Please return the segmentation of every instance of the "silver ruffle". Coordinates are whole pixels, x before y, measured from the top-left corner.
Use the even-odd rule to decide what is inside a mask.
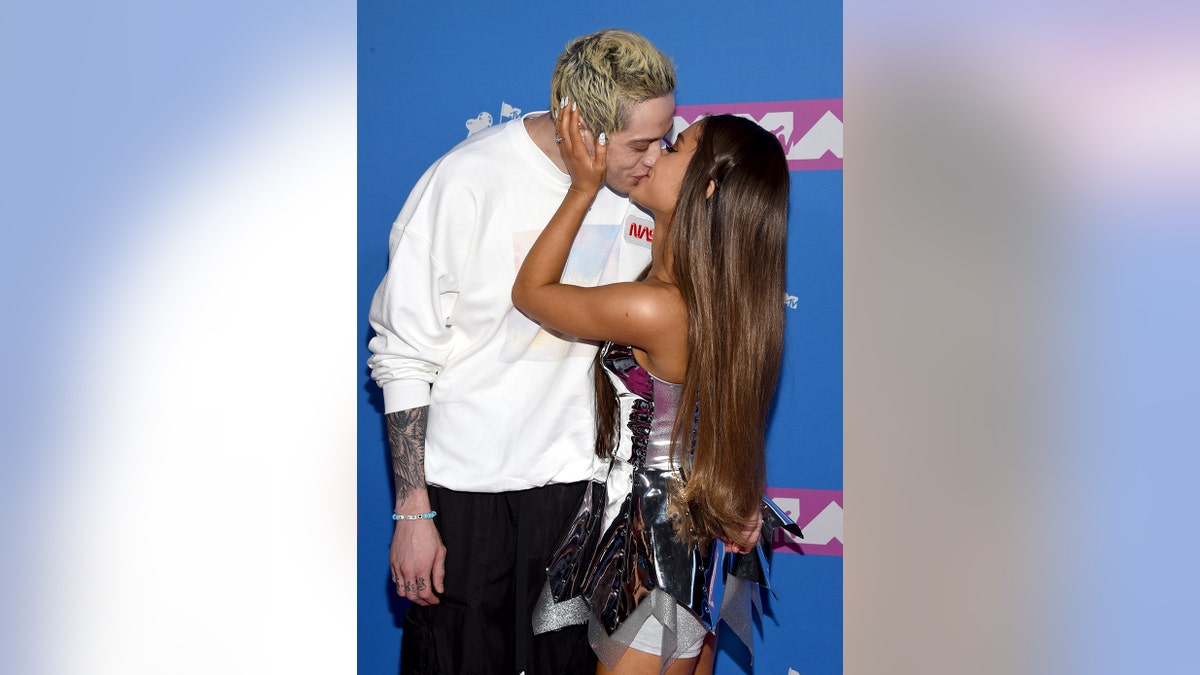
[[[758,607],[758,593],[750,584],[769,589],[769,548],[776,529],[782,527],[801,537],[800,528],[769,499],[763,499],[763,530],[759,545],[749,554],[728,554],[720,542],[706,551],[675,539],[674,527],[667,515],[668,487],[675,472],[652,469],[633,470],[634,485],[608,529],[602,530],[606,500],[605,483],[590,482],[579,508],[547,568],[548,581],[535,611],[535,634],[590,622],[589,636],[600,661],[612,670],[643,624],[651,615],[663,625],[662,666],[664,671],[680,654],[723,620],[752,651],[752,607]]]

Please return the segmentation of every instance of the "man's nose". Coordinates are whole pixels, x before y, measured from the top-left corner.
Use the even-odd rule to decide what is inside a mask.
[[[643,163],[648,167],[652,167],[663,152],[660,144],[655,144],[648,148],[643,159]]]

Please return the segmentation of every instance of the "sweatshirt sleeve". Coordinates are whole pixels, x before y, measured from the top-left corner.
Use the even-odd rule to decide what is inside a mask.
[[[390,232],[388,269],[372,300],[368,319],[375,333],[368,346],[372,354],[368,361],[372,377],[383,391],[385,414],[430,404],[430,388],[450,355],[453,339],[448,320],[458,294],[460,271],[468,251],[474,220],[474,201],[465,187],[445,178],[439,170],[439,163],[430,168],[414,188]]]

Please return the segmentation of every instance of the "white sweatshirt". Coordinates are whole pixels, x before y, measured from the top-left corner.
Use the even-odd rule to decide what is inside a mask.
[[[425,465],[427,483],[461,491],[501,492],[588,479],[592,476],[594,417],[591,365],[597,345],[553,336],[513,308],[510,289],[522,260],[565,196],[571,180],[532,142],[521,119],[474,134],[437,161],[417,183],[391,229],[389,268],[370,305],[370,322],[376,334],[369,343],[371,373],[384,392],[385,413],[429,405]],[[563,282],[584,286],[632,280],[650,261],[650,216],[605,187],[597,196],[578,235],[564,271]]]

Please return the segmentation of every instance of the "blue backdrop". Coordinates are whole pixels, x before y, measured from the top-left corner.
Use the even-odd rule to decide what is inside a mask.
[[[773,563],[775,599],[768,596],[753,663],[730,633],[722,640],[716,672],[824,675],[842,672],[842,176],[841,168],[842,2],[777,0],[746,5],[719,0],[672,4],[614,2],[584,7],[537,1],[515,4],[468,1],[433,3],[364,0],[359,3],[358,287],[360,372],[359,438],[358,661],[362,673],[396,673],[404,603],[393,594],[388,568],[392,502],[391,472],[382,419],[382,398],[365,368],[370,330],[366,317],[370,299],[386,268],[388,231],[410,190],[428,165],[478,127],[505,122],[515,113],[545,109],[552,65],[569,38],[611,26],[643,33],[674,59],[679,77],[677,123],[689,122],[706,111],[745,114],[777,134],[788,150],[792,172],[785,363],[768,439],[768,491],[805,528],[805,542],[779,540]]]

